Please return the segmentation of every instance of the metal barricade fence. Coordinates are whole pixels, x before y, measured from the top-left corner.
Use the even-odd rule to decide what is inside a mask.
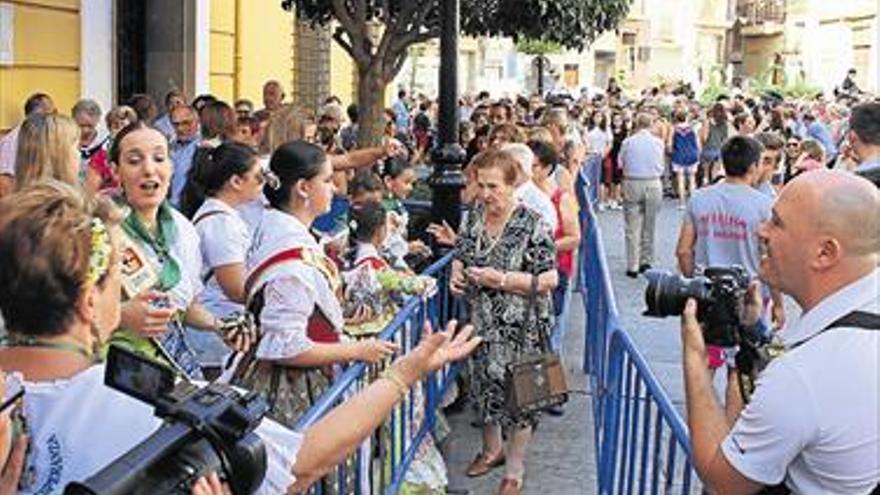
[[[600,494],[699,493],[691,461],[690,441],[686,425],[629,335],[621,326],[601,235],[591,201],[592,183],[582,174],[578,175],[575,189],[580,209],[580,218],[583,232],[578,259],[578,279],[586,317],[586,328],[583,369],[590,377]]]
[[[433,373],[410,391],[376,433],[326,477],[312,486],[308,493],[317,495],[330,494],[350,494],[361,495],[397,493],[404,480],[407,469],[421,445],[432,432],[435,425],[436,412],[441,400],[455,379],[461,364],[454,364]],[[425,321],[430,321],[434,329],[445,328],[446,324],[459,310],[458,301],[450,297],[448,290],[451,262],[453,254],[449,253],[422,272],[437,278],[437,293],[426,299],[411,297],[377,338],[393,341],[401,345],[400,354],[408,353],[418,344]],[[300,418],[295,429],[301,432],[318,421],[334,407],[366,386],[381,373],[390,361],[382,365],[370,365],[360,362],[348,366],[310,410]]]

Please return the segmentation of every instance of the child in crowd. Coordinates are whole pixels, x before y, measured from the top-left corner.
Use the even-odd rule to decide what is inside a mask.
[[[677,192],[679,196],[679,209],[684,210],[688,200],[696,188],[696,174],[699,163],[700,152],[697,134],[688,120],[688,113],[684,110],[678,110],[674,116],[674,128],[667,143],[667,148],[671,154],[671,166],[676,176]]]
[[[384,245],[384,250],[394,269],[407,270],[412,266],[416,266],[431,256],[431,250],[420,240],[407,241],[409,216],[403,202],[411,194],[416,177],[413,169],[408,161],[400,157],[392,157],[385,161],[381,171],[381,175],[385,188],[385,194],[382,203],[387,213],[389,233]]]
[[[344,332],[354,339],[373,337],[384,329],[398,311],[407,297],[415,295],[426,297],[436,288],[436,282],[430,277],[414,275],[408,272],[395,270],[380,254],[380,249],[385,241],[388,225],[385,208],[378,201],[369,200],[352,205],[349,223],[351,248],[348,254],[348,270],[342,274],[345,282],[344,315],[350,321],[360,321],[364,317],[355,313],[366,309],[373,317],[356,324],[346,323]],[[432,437],[428,437],[417,452],[400,492],[404,494],[444,494],[447,482],[445,462],[436,447]],[[411,399],[415,408],[414,418],[408,428],[418,428],[424,416],[424,401],[422,389],[417,386]],[[388,430],[382,429],[378,438],[388,449],[389,445]],[[397,334],[398,344],[403,345],[402,334]],[[394,428],[402,428],[399,422]]]
[[[345,315],[350,318],[356,315],[352,313],[360,308],[368,308],[373,318],[363,323],[352,326],[347,324],[346,331],[349,335],[357,337],[378,334],[397,312],[405,297],[412,295],[423,295],[434,288],[434,280],[428,277],[414,275],[407,271],[396,271],[380,253],[380,249],[386,241],[388,230],[386,211],[382,204],[373,199],[353,205],[350,212],[349,229],[350,249],[347,256],[347,270],[344,275],[345,283]]]
[[[369,201],[381,202],[384,189],[381,181],[371,170],[361,169],[356,172],[353,178],[349,181],[348,188],[349,198],[352,205],[363,203]]]

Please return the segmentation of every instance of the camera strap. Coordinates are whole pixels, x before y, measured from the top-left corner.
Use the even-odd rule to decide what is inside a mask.
[[[834,329],[841,328],[856,328],[868,330],[880,330],[880,314],[870,313],[862,311],[854,311],[833,322],[809,338],[799,342],[786,349],[788,351],[802,346],[817,336]],[[756,495],[789,495],[793,492],[783,483],[773,486],[766,486]],[[878,483],[870,493],[870,495],[880,495],[880,483]]]
[[[821,330],[810,337],[794,344],[786,349],[787,352],[800,347],[816,337],[828,331],[839,328],[858,328],[868,330],[880,330],[880,314],[870,313],[862,311],[853,311],[833,322]]]

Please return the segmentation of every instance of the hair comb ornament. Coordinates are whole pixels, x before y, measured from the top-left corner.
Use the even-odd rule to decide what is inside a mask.
[[[266,183],[272,190],[279,190],[281,187],[281,181],[279,177],[275,173],[270,170],[263,170],[263,176]]]

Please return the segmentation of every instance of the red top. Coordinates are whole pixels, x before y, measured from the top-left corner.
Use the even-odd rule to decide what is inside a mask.
[[[385,270],[389,267],[388,263],[383,259],[375,256],[366,256],[358,261],[355,265],[355,267],[359,267],[367,264],[373,269],[377,271]]]
[[[574,255],[573,250],[557,250],[557,265],[559,270],[569,278],[572,276],[574,268]],[[554,239],[557,240],[563,237],[563,223],[561,211],[561,200],[563,191],[561,188],[557,188],[551,197],[552,202],[556,211],[557,219],[557,227],[554,233]]]

